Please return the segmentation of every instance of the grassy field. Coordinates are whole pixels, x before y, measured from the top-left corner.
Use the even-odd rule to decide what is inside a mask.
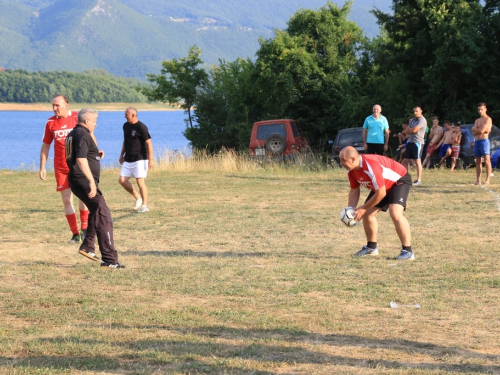
[[[53,177],[42,183],[36,173],[0,171],[2,187],[0,262],[0,374],[500,374],[500,275],[498,242],[499,236],[500,185],[493,176],[493,185],[485,187],[472,186],[475,171],[424,171],[423,185],[412,189],[407,215],[411,224],[416,260],[412,262],[395,262],[400,246],[388,214],[380,214],[379,257],[357,260],[350,256],[365,243],[363,227],[346,228],[337,217],[347,200],[348,186],[345,171],[333,168],[287,167],[254,164],[229,155],[208,161],[167,158],[148,176],[151,212],[141,215],[130,212],[134,202],[118,183],[118,170],[103,171],[101,186],[114,218],[116,244],[125,270],[105,270],[77,253],[78,245],[65,244],[70,237]],[[391,300],[403,305],[421,304],[421,308],[389,308]]]

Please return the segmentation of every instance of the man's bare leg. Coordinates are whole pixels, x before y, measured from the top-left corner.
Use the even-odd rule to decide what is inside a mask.
[[[490,179],[492,171],[491,161],[490,159],[490,155],[485,155],[484,157],[486,169],[486,177],[487,175],[485,182],[486,185],[490,184]]]
[[[482,157],[476,157],[476,182],[473,184],[477,185],[481,185],[482,164]]]

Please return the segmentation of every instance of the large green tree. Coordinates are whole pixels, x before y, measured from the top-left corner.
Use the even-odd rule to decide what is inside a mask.
[[[316,11],[306,9],[300,10],[292,16],[286,29],[277,31],[273,39],[260,41],[261,46],[257,54],[256,68],[258,77],[256,83],[265,97],[263,111],[269,117],[292,117],[298,119],[302,124],[313,145],[322,146],[328,138],[332,137],[335,130],[349,124],[352,111],[345,108],[354,104],[343,99],[351,94],[350,86],[355,78],[355,71],[357,60],[357,54],[364,41],[362,31],[355,23],[348,20],[351,3],[347,3],[341,8],[329,1],[326,6]]]
[[[480,0],[393,0],[393,14],[388,14],[377,10],[373,11],[385,33],[374,45],[373,62],[380,77],[375,78],[378,82],[378,95],[388,103],[395,102],[401,105],[393,110],[400,113],[403,118],[414,105],[420,104],[427,114],[433,113],[446,116],[456,120],[463,120],[471,116],[471,111],[475,109],[473,104],[481,99],[478,82],[478,75],[485,52],[485,37],[479,31],[482,17]]]
[[[153,86],[141,88],[142,93],[151,101],[160,101],[164,103],[177,104],[188,114],[188,125],[191,129],[194,126],[191,111],[197,100],[198,90],[208,76],[204,69],[199,67],[204,62],[201,58],[201,51],[196,45],[190,48],[188,57],[163,61],[160,75],[150,74],[147,75],[148,81],[154,84]]]
[[[250,60],[238,59],[233,62],[220,61],[219,66],[212,66],[209,72],[209,76],[199,90],[196,105],[195,113],[196,125],[186,130],[185,134],[195,148],[208,148],[211,152],[224,148],[244,149],[248,147],[252,123],[260,115],[258,88],[255,84],[254,69],[254,63]]]

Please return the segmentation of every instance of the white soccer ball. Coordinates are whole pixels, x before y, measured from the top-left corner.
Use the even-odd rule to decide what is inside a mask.
[[[352,207],[346,207],[341,211],[340,215],[340,219],[346,226],[351,227],[357,225],[357,221],[354,220],[355,214],[354,208]]]

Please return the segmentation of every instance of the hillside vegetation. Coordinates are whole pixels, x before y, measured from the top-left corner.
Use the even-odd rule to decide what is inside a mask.
[[[196,0],[188,2],[151,0],[147,2],[135,0],[91,0],[83,2],[79,0],[0,0],[0,42],[2,49],[0,56],[0,67],[15,69],[21,68],[32,71],[48,71],[55,70],[78,71],[99,68],[120,76],[145,78],[146,73],[159,72],[161,61],[186,55],[191,45],[196,44],[202,49],[204,61],[208,64],[218,63],[219,59],[232,60],[238,57],[253,57],[259,46],[259,37],[270,38],[273,34],[273,29],[284,28],[289,17],[301,7],[316,8],[325,5],[326,0],[279,0],[273,1],[253,0],[242,2],[234,0],[221,2]],[[373,8],[372,1],[355,1],[351,17],[370,29],[369,34],[373,36],[379,31],[374,18],[368,11]],[[376,4],[378,8],[387,9],[391,1],[385,0]]]
[[[87,71],[83,73],[61,72],[37,72],[31,73],[24,70],[8,70],[0,73],[0,102],[33,103],[50,102],[54,96],[60,94],[68,96],[71,102],[86,103],[119,102],[146,102],[146,97],[134,89],[142,83],[138,80],[115,77],[102,70]]]

